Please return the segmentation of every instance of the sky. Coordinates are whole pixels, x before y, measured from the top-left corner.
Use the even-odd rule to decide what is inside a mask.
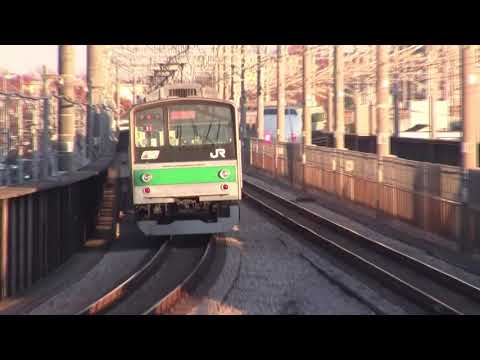
[[[42,65],[46,65],[49,70],[56,72],[58,60],[58,45],[0,45],[0,68],[5,69],[13,73],[28,73],[33,72],[40,68]],[[86,64],[86,45],[75,45],[75,56],[76,74],[81,75],[85,74]]]

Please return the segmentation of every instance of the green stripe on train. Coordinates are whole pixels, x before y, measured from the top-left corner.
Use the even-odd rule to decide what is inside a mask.
[[[160,185],[186,184],[205,183],[236,182],[236,166],[212,166],[210,167],[198,167],[176,168],[147,169],[143,170],[134,170],[134,182],[135,186]],[[225,179],[220,178],[219,173],[225,169],[230,171],[229,176]],[[151,175],[151,180],[148,182],[144,182],[141,177],[145,174]]]

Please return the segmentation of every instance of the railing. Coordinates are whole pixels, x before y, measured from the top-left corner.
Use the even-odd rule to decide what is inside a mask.
[[[268,144],[256,139],[250,139],[251,166],[298,189],[323,191],[377,210],[382,213],[412,224],[426,230],[446,237],[462,248],[480,249],[480,171],[474,170],[464,175],[459,167],[407,160],[394,157],[378,158],[377,154],[371,154],[318,146],[306,146],[304,163],[301,144]],[[468,201],[462,202],[463,191],[468,191]]]
[[[91,106],[54,95],[47,97],[36,97],[15,93],[0,92],[0,186],[5,185],[21,184],[58,175],[58,102],[61,98],[73,105],[75,109],[75,138],[73,156],[73,166],[75,170],[85,166],[102,155],[114,151],[114,145],[116,134],[111,123],[112,115],[115,110],[110,107],[102,106]]]
[[[103,105],[94,107],[54,95],[47,97],[34,97],[17,94],[0,92],[0,299],[16,295],[56,268],[72,255],[93,233],[103,196],[103,189],[108,169],[116,149],[118,128],[112,126],[114,109]],[[58,100],[66,101],[75,107],[75,129],[73,159],[73,171],[69,173],[58,172]]]

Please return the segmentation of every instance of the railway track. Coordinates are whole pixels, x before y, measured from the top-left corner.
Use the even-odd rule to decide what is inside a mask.
[[[243,193],[246,198],[267,211],[279,219],[285,224],[302,233],[305,237],[326,249],[345,262],[367,273],[388,288],[415,303],[429,313],[440,314],[480,314],[480,288],[479,288],[428,264],[396,250],[316,214],[296,203],[284,198],[244,179]]]
[[[80,315],[129,314],[156,315],[167,314],[179,302],[188,298],[190,292],[194,289],[204,273],[208,269],[214,253],[215,238],[201,239],[197,243],[179,247],[173,236],[163,244],[149,261],[133,274],[129,278],[78,313]]]

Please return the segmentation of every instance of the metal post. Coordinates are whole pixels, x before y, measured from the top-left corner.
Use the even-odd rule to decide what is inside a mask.
[[[54,157],[50,150],[50,126],[49,122],[50,112],[50,105],[48,84],[48,80],[47,69],[45,65],[42,68],[42,95],[44,98],[43,102],[42,125],[42,152],[43,166],[41,166],[41,175],[42,179],[44,179],[54,172],[53,166],[50,173],[50,157],[53,164]]]
[[[270,73],[268,65],[268,45],[263,46],[263,54],[265,63],[264,66],[263,80],[264,90],[264,103],[266,103],[268,107],[270,104],[271,97],[270,96],[270,85],[269,81],[270,77]]]
[[[360,125],[360,121],[364,119],[360,119],[360,114],[361,96],[359,88],[355,88],[353,96],[354,108],[355,108],[354,117],[354,127],[353,131],[357,136],[361,134],[362,132],[363,126]]]
[[[302,136],[304,145],[311,145],[312,141],[311,118],[311,108],[315,100],[312,91],[312,87],[313,83],[312,78],[312,59],[312,47],[305,44],[303,54],[303,100],[304,104],[303,109],[303,132]]]
[[[264,103],[263,74],[263,67],[261,61],[262,61],[261,46],[258,46],[257,49],[257,135],[258,139],[263,140],[264,138]]]
[[[59,101],[59,129],[58,133],[59,171],[73,171],[73,158],[75,147],[75,120],[74,105],[61,98]],[[74,45],[59,45],[59,73],[63,82],[59,92],[60,96],[73,100],[74,98],[74,76],[75,72],[74,61]]]
[[[381,45],[377,45],[377,97],[376,101],[377,129],[377,154],[380,156],[386,156],[390,155],[390,144],[389,121],[389,104],[388,99],[389,95],[388,62],[388,55],[386,46]]]
[[[241,44],[241,88],[240,109],[241,113],[240,114],[240,128],[242,139],[246,138],[247,137],[246,130],[246,103],[245,78],[245,46]]]
[[[393,85],[393,94],[394,116],[394,136],[396,137],[400,137],[400,116],[399,95],[399,90],[398,75],[395,75],[395,82]]]
[[[236,53],[236,47],[235,45],[231,45],[231,83],[230,96],[230,100],[235,101],[235,73]]]
[[[120,91],[119,72],[119,66],[117,62],[116,64],[116,76],[115,83],[116,83],[115,87],[116,91],[115,96],[115,103],[117,108],[116,121],[116,129],[118,133],[118,131],[120,120],[120,105],[121,107],[120,101],[120,97],[119,93]]]
[[[277,47],[277,111],[277,138],[279,143],[285,142],[285,111],[286,107],[285,86],[285,46],[279,44]]]
[[[33,180],[38,180],[39,174],[39,149],[40,151],[39,137],[38,135],[40,126],[39,115],[40,104],[37,100],[34,104],[32,112],[32,154],[32,176]]]
[[[42,143],[44,164],[41,169],[41,175],[43,179],[47,178],[50,174],[49,169],[49,163],[50,150],[49,152],[50,144],[49,124],[50,108],[50,101],[48,97],[44,97],[43,104],[43,126]]]
[[[446,45],[442,46],[441,67],[441,72],[443,80],[442,81],[442,100],[446,101],[448,100],[450,96],[449,91],[450,85],[450,81],[448,71],[448,50]]]
[[[223,96],[222,94],[224,100],[228,99],[228,86],[227,81],[228,83],[227,62],[227,47],[225,46],[222,47],[223,51],[222,59],[223,69],[223,80],[222,85],[223,83],[223,90],[222,88],[223,94]]]
[[[136,106],[137,100],[136,90],[137,84],[136,70],[134,67],[133,72],[133,93],[132,91],[133,99],[132,104]]]
[[[357,56],[353,60],[353,74],[352,72],[354,82],[352,88],[353,92],[352,96],[354,112],[353,113],[353,123],[352,130],[353,134],[358,136],[360,127],[359,122],[359,112],[360,98],[358,80],[358,75]],[[357,50],[355,47],[355,53]],[[355,149],[358,150],[358,148]],[[358,142],[358,137],[357,140]]]
[[[345,131],[344,114],[344,50],[343,46],[339,45],[335,47],[334,59],[335,87],[335,147],[338,149],[344,149],[344,135]]]
[[[16,164],[17,162],[17,182],[20,184],[24,182],[24,176],[23,172],[24,168],[24,127],[23,106],[23,102],[19,97],[16,101],[16,108],[17,130],[17,159]],[[19,92],[21,95],[23,88],[23,79],[21,75],[19,75]]]
[[[427,69],[427,95],[429,119],[430,133],[431,140],[436,138],[436,112],[435,108],[437,97],[437,81],[435,78],[436,75],[432,63],[434,47],[429,45],[427,49],[428,53],[427,58],[428,58]]]
[[[334,93],[331,85],[329,84],[328,83],[327,94],[328,107],[327,112],[328,110],[327,118],[326,129],[329,133],[334,131]],[[332,60],[332,52],[329,47],[328,54],[328,66],[332,66],[333,61]],[[334,72],[333,70],[333,78],[335,77]],[[334,65],[332,68],[334,69]]]
[[[328,99],[328,107],[327,112],[328,110],[326,129],[329,132],[333,132],[334,126],[334,104],[333,99],[334,101],[334,95],[332,90],[329,84],[328,91],[328,95],[327,93]]]
[[[219,61],[218,68],[218,94],[219,98],[224,99],[224,94],[225,88],[224,90],[225,85],[225,81],[224,77],[225,73],[224,69],[225,67],[224,50],[224,46],[219,46],[218,53],[218,63]]]
[[[9,266],[10,268],[9,259],[10,246],[9,235],[9,225],[10,221],[9,216],[9,199],[0,200],[1,211],[0,212],[0,233],[1,231],[0,241],[0,298],[5,298],[10,295],[8,289],[9,281]]]

